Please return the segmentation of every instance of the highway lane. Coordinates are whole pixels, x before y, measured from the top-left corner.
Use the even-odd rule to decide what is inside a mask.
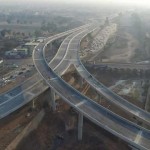
[[[60,75],[63,75],[70,66],[71,64],[75,64],[77,60],[78,55],[77,50],[78,52],[78,48],[76,46],[77,41],[79,44],[78,46],[80,46],[80,44],[78,38],[82,38],[84,35],[88,33],[86,29],[84,32],[84,29],[83,31],[79,33],[74,36],[67,37],[64,41],[65,45],[68,41],[68,46],[66,52],[65,50],[65,55],[61,62],[54,68],[54,71]],[[96,25],[94,29],[94,27],[92,27],[92,31],[90,29],[89,27],[90,32],[91,32],[95,30],[97,29]],[[73,45],[73,43],[75,47],[72,49],[69,48],[70,43],[71,44]],[[62,42],[61,47],[63,47],[63,43]],[[74,43],[71,41],[74,40]],[[50,66],[52,69],[51,63]],[[64,51],[63,48],[62,51]],[[70,41],[69,39],[70,37]],[[65,69],[64,67],[65,65]]]
[[[42,79],[42,81],[37,82],[24,91],[20,92],[15,96],[5,102],[3,102],[0,106],[0,118],[2,118],[6,116],[12,112],[18,109],[29,102],[33,99],[35,98],[42,93],[49,87],[45,86],[42,86],[46,84],[45,83]]]
[[[50,64],[51,68],[55,70],[62,62],[63,61],[65,60],[61,58],[66,58],[68,44],[70,40],[71,39],[77,34],[78,34],[82,31],[78,31],[74,33],[65,38],[61,45],[60,46],[57,53],[54,58],[50,61],[49,66]]]
[[[48,88],[48,85],[43,82],[41,76],[38,75],[40,74],[35,74],[35,75],[18,86],[17,86],[11,90],[7,92],[0,95],[0,119],[6,116],[16,110],[30,101],[34,98],[41,94],[43,92]],[[63,33],[59,34],[59,37],[62,37],[77,31],[87,27],[90,25],[85,25],[80,27],[79,27],[68,31]],[[38,91],[39,88],[38,87],[40,86],[42,90],[43,89],[42,91]],[[36,94],[32,91],[37,91],[37,93]],[[49,39],[53,37],[48,38]]]
[[[41,50],[40,51],[34,50],[33,57],[34,63],[38,71],[43,78],[52,89],[68,103],[73,107],[80,112],[84,114],[85,118],[86,117],[98,125],[102,127],[108,131],[124,140],[134,146],[141,149],[142,150],[148,150],[150,146],[149,139],[150,141],[150,131],[147,130],[139,126],[134,124],[104,108],[83,95],[76,90],[74,89],[64,81],[49,67],[44,58],[43,49],[45,46],[44,44],[40,44],[37,48]],[[45,44],[48,42],[46,40]],[[54,39],[52,40],[55,40],[55,36]],[[137,139],[138,136],[138,141]]]

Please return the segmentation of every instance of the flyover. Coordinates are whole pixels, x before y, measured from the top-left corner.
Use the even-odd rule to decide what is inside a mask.
[[[52,91],[57,93],[65,101],[79,112],[79,119],[78,130],[79,134],[78,135],[81,140],[82,136],[81,130],[82,132],[83,115],[98,125],[115,135],[132,145],[139,149],[148,150],[150,146],[149,139],[150,141],[150,131],[143,128],[119,116],[110,111],[94,102],[80,93],[69,85],[61,78],[56,74],[46,61],[44,53],[45,48],[47,44],[60,37],[59,36],[58,34],[51,39],[47,39],[44,43],[40,43],[34,51],[33,56],[34,63],[39,73],[51,88]],[[92,28],[86,31],[81,33],[78,38],[76,38],[77,41],[92,30]],[[71,55],[67,60],[66,58],[64,64],[68,64],[70,62],[69,59],[74,60],[76,63],[77,61],[73,58],[77,56]],[[59,69],[55,69],[56,73]],[[72,49],[73,52],[76,49]],[[74,43],[73,46],[74,44],[76,45],[78,43]],[[40,51],[36,50],[39,49]]]
[[[147,112],[124,99],[109,89],[101,83],[94,78],[86,69],[80,60],[79,56],[78,55],[78,51],[80,47],[80,42],[86,34],[84,32],[80,34],[77,34],[73,37],[71,37],[73,36],[67,37],[61,45],[61,49],[60,50],[55,57],[57,56],[59,60],[61,58],[62,52],[66,52],[64,59],[54,68],[54,70],[57,74],[62,75],[71,64],[75,64],[74,65],[77,71],[81,76],[82,78],[88,82],[90,86],[94,88],[97,92],[97,93],[101,95],[111,102],[119,107],[120,107],[125,111],[131,115],[132,115],[138,118],[147,124],[150,125],[150,113]],[[50,65],[51,68],[53,68],[53,64],[55,64],[56,58]],[[68,43],[68,47],[66,46]],[[69,38],[70,38],[70,40],[68,40]]]

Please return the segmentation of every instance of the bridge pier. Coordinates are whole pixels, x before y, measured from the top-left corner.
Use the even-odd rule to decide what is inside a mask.
[[[51,89],[50,97],[51,101],[51,106],[53,111],[57,110],[56,109],[55,96],[56,96],[54,91],[55,90]]]
[[[79,113],[78,118],[78,140],[81,141],[82,139],[82,134],[83,120],[83,114],[81,113]]]
[[[96,91],[96,100],[99,101],[100,97],[100,96]]]
[[[33,99],[32,104],[32,109],[35,109],[35,99]]]
[[[95,95],[96,93],[96,97],[95,97],[97,102],[101,103],[102,97],[96,90]]]
[[[81,77],[79,77],[79,83],[80,81],[79,85],[80,83],[80,87],[82,87],[84,82],[84,79]]]

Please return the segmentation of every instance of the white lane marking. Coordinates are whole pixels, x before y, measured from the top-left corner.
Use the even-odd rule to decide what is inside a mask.
[[[57,77],[53,78],[50,78],[49,80],[53,81],[51,80],[57,80],[59,78]]]
[[[139,131],[139,132],[136,137],[134,141],[135,143],[139,143],[140,139],[141,139],[142,131]]]
[[[62,43],[60,47],[57,52],[57,53],[49,63],[49,67],[57,57],[58,56],[60,51],[64,50],[63,45],[64,44],[68,44],[68,43],[71,39],[68,39],[71,37],[72,38],[72,35],[74,37],[75,36],[73,32],[72,34],[67,37]],[[75,31],[75,32],[79,32],[81,30],[77,31],[79,30]],[[61,58],[63,59],[62,56]],[[66,42],[67,40],[68,42]],[[65,51],[66,51],[66,50],[65,49]]]
[[[79,102],[79,103],[75,105],[77,107],[82,105],[86,102],[88,101],[85,100],[81,102]]]

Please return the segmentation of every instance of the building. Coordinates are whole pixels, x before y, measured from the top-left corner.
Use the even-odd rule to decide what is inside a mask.
[[[23,47],[28,49],[28,55],[31,56],[33,51],[34,47],[38,45],[38,43],[36,42],[29,42],[25,44],[24,43]]]
[[[5,57],[8,58],[22,58],[27,57],[29,53],[27,48],[18,47],[10,51],[6,51],[5,53]]]
[[[29,49],[20,47],[13,50],[16,51],[18,55],[20,55],[22,57],[28,56],[28,50]]]

